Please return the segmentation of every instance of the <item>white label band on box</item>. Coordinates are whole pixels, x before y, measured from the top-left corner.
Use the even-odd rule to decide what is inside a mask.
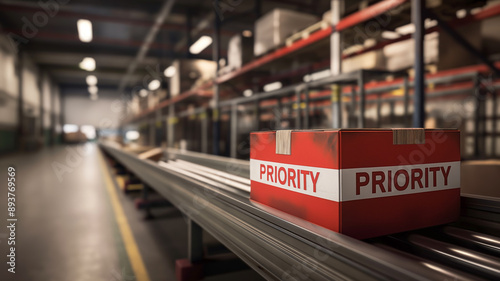
[[[403,195],[459,188],[460,184],[460,161],[403,166],[392,166],[367,168],[331,169],[287,164],[251,159],[250,164],[250,180],[291,191],[338,202]],[[340,182],[342,187],[342,194],[339,188]]]

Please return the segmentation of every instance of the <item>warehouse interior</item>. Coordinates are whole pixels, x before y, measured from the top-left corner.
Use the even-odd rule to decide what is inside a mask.
[[[0,228],[0,280],[319,280],[500,280],[500,103],[496,97],[500,87],[500,0],[491,0],[147,0],[0,0],[0,163],[1,168],[0,217],[6,226]],[[358,226],[360,233],[349,233],[349,203],[346,191],[350,183],[342,170],[369,171],[353,180],[359,193],[372,191],[360,203],[387,196],[386,216],[379,232]],[[318,176],[329,168],[341,171],[334,178],[339,197],[331,200],[339,211],[312,206]],[[437,175],[442,175],[450,196],[430,197],[443,191],[419,191],[432,174],[435,187]],[[403,169],[412,190],[400,195],[386,195],[401,188],[398,177]],[[421,206],[404,209],[396,200],[426,194],[411,200]],[[282,168],[289,186],[299,190],[278,191]],[[337,216],[338,229],[319,223]],[[374,175],[377,166],[399,167],[382,174]],[[457,216],[442,222],[440,212],[450,211]],[[338,157],[338,166],[328,167],[331,152]],[[390,137],[390,145],[380,144],[378,134]],[[392,233],[388,229],[397,224],[406,226]],[[431,212],[420,227],[421,214]],[[264,177],[274,189],[261,186]],[[448,163],[440,170],[430,164]],[[286,168],[266,165],[274,161]],[[445,138],[433,138],[441,131]],[[400,163],[370,165],[364,163]]]

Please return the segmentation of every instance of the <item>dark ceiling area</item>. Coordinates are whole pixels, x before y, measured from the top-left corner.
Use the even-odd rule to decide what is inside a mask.
[[[188,47],[202,35],[213,36],[216,19],[220,24],[220,55],[225,58],[227,51],[227,45],[230,37],[245,30],[253,30],[253,24],[258,17],[275,7],[306,11],[321,16],[330,6],[330,0],[288,1],[284,0],[262,1],[258,0],[246,1],[220,1],[216,6],[215,1],[178,0],[147,0],[141,1],[121,0],[100,1],[94,0],[52,0],[48,1],[28,0],[0,0],[0,32],[10,35],[18,45],[20,51],[27,53],[39,67],[47,71],[61,88],[87,88],[85,78],[90,73],[79,68],[79,63],[86,57],[93,57],[96,62],[96,69],[91,73],[99,78],[99,87],[103,89],[128,91],[141,82],[142,78],[154,69],[162,70],[176,58],[193,58],[212,59],[213,46],[196,55],[189,54]],[[93,38],[91,42],[85,43],[79,40],[76,22],[80,19],[86,19],[92,22]],[[161,23],[149,44],[144,44],[159,19]],[[158,19],[163,11],[164,18]],[[146,53],[141,57],[141,49]],[[170,4],[169,10],[164,9]]]

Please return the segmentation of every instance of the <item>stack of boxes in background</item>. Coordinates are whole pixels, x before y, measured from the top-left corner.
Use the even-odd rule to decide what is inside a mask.
[[[227,63],[228,71],[233,71],[240,68],[249,62],[253,59],[253,47],[254,41],[253,36],[244,36],[240,34],[232,36],[229,42],[228,47]]]
[[[287,38],[295,32],[299,31],[317,22],[318,18],[316,16],[284,9],[274,9],[256,21],[255,26],[254,54],[256,57],[263,55],[276,48],[284,45]]]

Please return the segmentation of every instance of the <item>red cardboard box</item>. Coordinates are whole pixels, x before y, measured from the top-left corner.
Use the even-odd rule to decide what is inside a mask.
[[[451,222],[458,218],[460,205],[460,134],[458,130],[390,129],[339,129],[341,130],[276,131],[251,133],[250,177],[251,181],[251,199],[258,202],[283,211],[324,227],[359,239],[363,239]]]

